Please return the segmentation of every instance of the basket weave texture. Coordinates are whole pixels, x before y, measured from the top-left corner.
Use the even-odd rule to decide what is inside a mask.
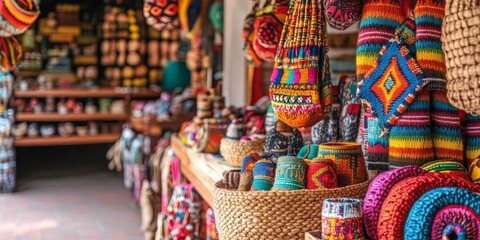
[[[480,7],[478,1],[464,0],[448,0],[446,3],[445,16],[442,27],[442,45],[446,60],[447,72],[446,76],[447,80],[447,95],[451,104],[470,113],[477,115],[480,114],[480,18]]]
[[[265,143],[265,139],[260,139],[248,141],[241,141],[223,138],[220,144],[220,153],[229,164],[234,167],[241,167],[243,162],[244,157],[253,152],[263,152]]]
[[[220,239],[224,240],[243,239],[248,240],[252,239],[259,240],[273,239],[277,240],[286,239],[284,240],[304,239],[306,232],[321,229],[321,216],[323,200],[327,198],[332,198],[343,197],[364,199],[369,183],[369,181],[363,183],[340,188],[312,190],[278,191],[252,191],[244,192],[227,189],[223,182],[216,183],[214,191],[213,205],[216,217],[217,228],[219,232]]]

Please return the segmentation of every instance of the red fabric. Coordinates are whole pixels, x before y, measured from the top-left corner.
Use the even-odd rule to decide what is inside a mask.
[[[251,84],[252,89],[248,90],[252,92],[251,96],[251,103],[254,104],[261,98],[265,95],[264,93],[262,77],[262,68],[260,65],[259,67],[255,67],[252,82],[252,86]]]

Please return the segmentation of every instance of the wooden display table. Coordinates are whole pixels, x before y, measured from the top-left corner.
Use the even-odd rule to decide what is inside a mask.
[[[223,159],[215,157],[211,154],[202,153],[198,153],[182,144],[178,136],[174,135],[171,138],[171,145],[176,155],[179,159],[181,164],[180,168],[182,173],[189,182],[192,183],[203,199],[211,206],[213,206],[213,194],[214,184],[218,181],[223,179],[223,173],[235,168],[228,165]]]

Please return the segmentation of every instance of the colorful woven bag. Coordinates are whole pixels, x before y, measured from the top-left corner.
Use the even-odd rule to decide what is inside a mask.
[[[443,237],[458,236],[458,239],[479,239],[480,235],[480,194],[465,189],[453,187],[443,187],[431,190],[420,197],[413,205],[409,213],[406,221],[404,238],[409,240],[432,239],[445,239]]]
[[[275,177],[274,184],[272,189],[277,190],[298,190],[305,189],[306,185],[306,177],[307,165],[304,160],[295,157],[289,156],[283,156],[278,159],[277,163],[277,167],[275,173]]]
[[[409,238],[404,238],[405,229],[405,225],[408,215],[414,204],[423,194],[433,189],[441,187],[455,187],[464,188],[476,192],[480,192],[480,185],[455,177],[439,173],[428,173],[423,175],[406,179],[394,186],[383,203],[378,224],[378,235],[379,239],[411,239]]]
[[[170,30],[179,28],[178,10],[179,12],[178,0],[145,0],[143,8],[143,11],[147,24],[151,26],[155,29],[160,31],[165,30]]]
[[[0,70],[4,72],[8,71],[12,71],[15,70],[18,63],[21,59],[22,55],[22,48],[20,44],[18,42],[15,37],[11,36],[12,37],[3,38],[5,37],[0,37]]]
[[[338,187],[343,187],[355,184],[359,184],[365,182],[367,179],[366,172],[366,168],[362,150],[360,145],[356,143],[346,142],[340,143],[324,143],[319,146],[318,154],[318,158],[325,158],[333,160],[336,166]]]
[[[332,198],[330,199],[325,199],[322,208],[322,239],[329,240],[339,239],[346,240],[364,240],[363,223],[363,213],[362,202],[360,199],[340,198]]]
[[[330,26],[336,29],[343,30],[349,27],[360,19],[362,11],[363,4],[363,0],[353,0],[349,1],[339,0],[324,0],[325,9],[325,13],[326,19]]]
[[[307,178],[306,188],[309,189],[337,188],[337,184],[336,167],[334,162],[330,159],[317,159],[312,160],[312,162],[308,164],[306,176]]]
[[[261,10],[256,12],[254,23],[254,31],[253,48],[258,56],[265,62],[273,62],[278,45],[279,44],[282,32],[283,24],[285,20],[288,9],[288,2],[283,0],[272,0],[271,2],[267,1],[268,4]]]
[[[7,37],[24,33],[35,21],[38,17],[40,13],[39,7],[36,1],[32,0],[0,0],[0,11],[1,15],[0,22],[0,37]]]
[[[254,32],[254,25],[255,17],[257,10],[259,7],[259,0],[253,0],[252,8],[251,12],[247,15],[244,21],[244,23],[242,31],[242,48],[244,53],[244,57],[245,57],[248,63],[255,65],[260,65],[262,64],[262,60],[260,58],[256,53],[253,48]]]
[[[321,4],[314,0],[293,0],[288,11],[274,63],[274,68],[272,73],[269,93],[275,113],[280,120],[293,127],[309,127],[319,122],[323,116],[331,111],[332,97],[332,86],[330,78],[328,57],[327,53],[325,17],[322,11]]]

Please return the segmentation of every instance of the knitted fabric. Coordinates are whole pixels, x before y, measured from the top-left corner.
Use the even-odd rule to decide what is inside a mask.
[[[359,96],[370,105],[373,115],[377,117],[382,130],[383,135],[388,134],[389,129],[396,124],[398,120],[413,102],[416,96],[422,89],[425,84],[422,73],[407,47],[399,40],[403,35],[396,35],[397,39],[390,42],[381,48],[377,61],[370,71],[369,70],[362,81],[362,86],[360,90]],[[401,25],[406,30],[397,31],[397,34],[409,33],[414,31],[414,27],[413,20],[408,19]]]
[[[433,189],[440,187],[458,187],[467,189],[476,192],[480,192],[480,185],[475,184],[465,180],[444,174],[436,173],[429,173],[422,176],[408,178],[394,186],[383,203],[378,224],[378,235],[379,239],[404,239],[404,227],[409,212],[415,201],[425,193]]]
[[[279,132],[275,128],[268,131],[265,146],[265,151],[273,154],[277,157],[288,155],[287,154],[290,147],[292,151],[292,154],[296,155],[299,152],[303,145],[303,140],[301,134],[297,129],[293,129],[293,131],[291,134],[285,135]]]
[[[30,0],[22,1],[16,0],[4,0],[0,2],[0,10],[1,14],[0,25],[0,36],[7,37],[20,34],[26,31],[35,21],[38,17],[40,13],[39,8],[35,0]]]
[[[365,144],[367,149],[367,158],[366,163],[369,179],[373,179],[376,175],[389,169],[388,160],[388,137],[379,137],[381,134],[381,129],[379,125],[378,120],[374,117],[369,109],[366,109],[364,116],[365,117],[364,124],[368,126],[366,126],[366,135],[367,144]]]
[[[224,171],[223,177],[223,181],[229,189],[238,189],[238,188],[240,184],[240,170],[236,169],[225,172]]]
[[[469,114],[467,116],[466,132],[465,135],[466,140],[465,143],[466,157],[466,161],[465,166],[469,167],[471,165],[474,160],[480,156],[480,116],[473,116]]]
[[[312,162],[308,164],[307,173],[306,175],[307,177],[306,189],[310,189],[337,188],[337,179],[334,162],[330,159],[316,159],[312,161]]]
[[[273,161],[264,159],[263,159],[256,162],[253,169],[253,179],[252,186],[251,190],[254,191],[256,190],[261,191],[266,191],[270,190],[273,186],[275,177],[275,171],[276,165]]]
[[[480,231],[480,222],[479,215],[474,211],[470,208],[465,206],[459,205],[448,205],[437,212],[433,221],[431,231],[431,235],[430,239],[447,239],[452,236],[458,236],[457,239],[472,239],[472,240],[480,238],[479,229]]]
[[[363,226],[363,222],[362,201],[358,199],[340,198],[336,198],[332,199],[325,199],[322,208],[322,239],[329,240],[343,239],[348,240],[359,240],[364,239]]]
[[[204,1],[200,0],[182,0],[178,2],[178,16],[182,30],[190,37],[197,36],[201,33],[204,19],[208,12],[209,2]]]
[[[340,116],[340,104],[336,103],[335,102],[332,106],[331,116],[328,123],[327,133],[327,142],[337,142],[338,140],[338,123]]]
[[[356,58],[357,68],[357,79],[363,79],[365,74],[372,69],[378,57],[378,54],[383,46],[391,39],[393,38],[397,27],[404,21],[405,17],[400,6],[396,0],[366,0],[364,3],[360,25]]]
[[[363,1],[359,0],[352,1],[332,0],[324,0],[325,8],[325,13],[326,19],[330,26],[336,29],[343,30],[349,27],[361,18],[361,12]]]
[[[430,108],[430,96],[427,88],[419,95],[409,108],[398,121],[396,125],[391,128],[389,136],[389,155],[388,159],[390,168],[396,168],[409,165],[422,165],[431,161],[434,160],[433,144],[431,136],[429,106]]]
[[[315,144],[309,144],[304,146],[300,149],[300,150],[297,155],[298,158],[304,159],[308,159],[312,160],[317,157],[318,153],[318,150],[319,146]]]
[[[379,174],[370,184],[365,197],[363,210],[364,214],[366,234],[373,240],[378,240],[377,227],[382,206],[383,202],[387,197],[392,188],[398,183],[408,178],[422,175],[426,173],[426,171],[419,167],[415,166],[407,166]]]
[[[478,183],[480,180],[480,158],[475,159],[470,166],[468,171],[470,179],[474,182]]]
[[[328,114],[320,121],[313,126],[312,126],[311,130],[312,142],[314,144],[319,144],[327,142],[328,132],[328,126],[331,118],[331,114],[332,113]]]
[[[246,59],[250,64],[259,65],[263,62],[262,61],[253,49],[254,29],[255,14],[258,7],[259,2],[258,1],[254,1],[253,7],[251,12],[247,15],[244,21],[244,23],[242,31],[242,48]]]
[[[256,16],[254,22],[254,31],[253,48],[258,56],[265,62],[273,62],[278,45],[280,41],[281,33],[282,35],[283,24],[285,20],[288,9],[288,3],[276,3],[274,4],[269,4],[259,11],[256,12]]]
[[[238,191],[249,191],[251,188],[252,183],[253,179],[253,169],[255,164],[260,158],[260,156],[256,153],[251,153],[244,158],[241,169],[240,181],[238,189]]]
[[[342,143],[327,143],[319,145],[318,158],[325,158],[333,160],[336,166],[338,187],[342,187],[365,182],[367,179],[366,175],[365,162],[363,157],[363,153],[359,144],[353,143],[344,142]]]
[[[212,208],[208,208],[205,215],[206,229],[206,236],[205,240],[219,240],[219,236],[216,225],[216,221],[214,212]]]
[[[273,189],[280,190],[298,190],[305,189],[306,183],[305,179],[306,175],[307,165],[302,159],[294,157],[288,156],[283,156],[278,159],[277,166],[275,174],[275,179]]]
[[[312,126],[321,120],[323,116],[331,110],[332,98],[332,88],[329,71],[326,40],[326,31],[324,14],[321,14],[321,4],[313,0],[292,0],[284,26],[279,46],[276,55],[272,74],[269,94],[272,101],[272,105],[278,118],[282,121],[293,127],[307,127]]]
[[[143,7],[143,11],[147,24],[159,31],[164,30],[168,30],[175,29],[179,27],[178,11],[178,0],[146,0]]]
[[[0,37],[0,69],[2,72],[6,72],[15,70],[18,64],[22,57],[22,48],[14,36],[6,38]]]
[[[413,205],[406,221],[404,238],[409,240],[424,239],[441,239],[443,232],[437,231],[436,235],[432,235],[432,227],[434,224],[438,227],[442,225],[448,226],[449,225],[458,224],[459,229],[457,234],[465,236],[465,239],[479,239],[478,227],[480,222],[480,195],[474,192],[465,189],[452,187],[443,187],[434,189],[422,195]],[[434,222],[437,215],[440,210],[444,211],[444,217],[451,215],[442,222]],[[465,215],[474,217],[464,222],[459,221],[461,217],[465,218]],[[469,209],[465,214],[464,209],[460,210],[457,206],[463,206]],[[476,213],[472,215],[472,211]]]
[[[462,164],[455,161],[449,160],[437,160],[428,163],[421,166],[421,168],[429,172],[435,172],[447,174],[451,176],[454,176],[468,180],[470,180],[468,173],[466,169]]]
[[[277,117],[276,117],[272,106],[270,105],[267,111],[265,119],[265,129],[267,133],[272,129],[274,128],[277,121],[278,120]]]
[[[354,142],[356,139],[358,133],[361,105],[359,100],[357,96],[357,79],[353,77],[354,78],[348,78],[343,81],[339,82],[340,93],[339,97],[341,108],[339,123],[339,142]]]

